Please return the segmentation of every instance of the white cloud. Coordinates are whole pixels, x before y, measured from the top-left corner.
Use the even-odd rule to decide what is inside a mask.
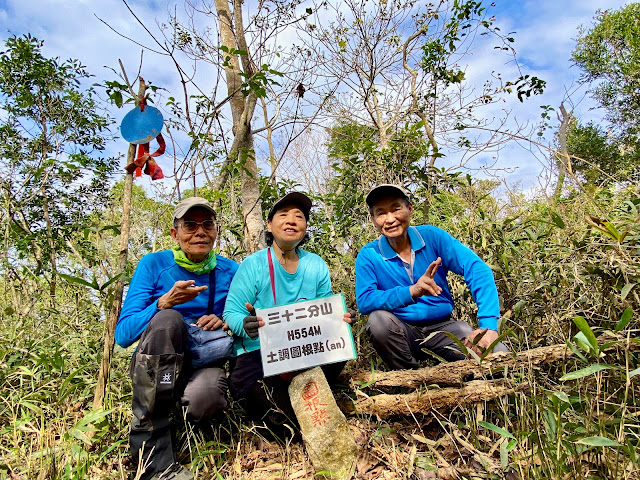
[[[152,45],[148,36],[120,0],[6,0],[0,3],[0,24],[1,38],[29,33],[45,41],[44,55],[80,59],[95,76],[97,82],[116,77],[106,66],[119,70],[118,59],[122,59],[130,74],[134,75],[139,63],[141,48],[116,34],[95,17],[100,17],[121,33],[132,38],[141,38],[144,44]],[[485,114],[488,118],[500,114],[503,108],[511,109],[515,120],[521,123],[536,122],[540,116],[540,105],[559,106],[567,89],[575,82],[581,72],[571,65],[570,58],[579,25],[590,25],[596,9],[619,8],[626,2],[614,0],[528,0],[524,1],[496,0],[495,14],[497,23],[503,33],[515,31],[515,47],[525,72],[548,81],[544,95],[519,103],[515,97],[503,104],[487,109]],[[504,148],[500,152],[479,157],[474,161],[491,163],[491,157],[497,155],[500,167],[520,167],[515,173],[504,173],[510,182],[520,181],[524,184],[535,185],[535,175],[541,170],[540,160],[515,143]],[[495,60],[497,52],[489,42],[476,50],[468,62],[467,73],[470,80],[484,81],[494,69],[503,72],[506,79],[517,76],[513,64]],[[181,90],[172,65],[167,59],[145,51],[143,74],[147,79],[176,93]],[[173,4],[138,0],[130,3],[135,12],[156,32],[156,18],[164,22]],[[599,112],[592,110],[594,104],[587,99],[579,103],[576,113],[585,119],[598,119]],[[296,40],[292,33],[286,32],[280,35],[279,40],[288,46]],[[198,78],[213,78],[214,67],[205,67],[198,74]],[[112,152],[124,151],[125,147],[122,140],[112,146]],[[127,110],[112,110],[113,115],[120,119]],[[160,160],[163,167],[169,168],[170,157]]]

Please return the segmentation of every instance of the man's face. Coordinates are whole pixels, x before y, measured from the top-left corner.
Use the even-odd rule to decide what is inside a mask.
[[[203,208],[196,207],[189,210],[178,222],[177,228],[171,228],[171,236],[177,241],[181,249],[189,260],[195,263],[200,263],[208,256],[214,245],[217,234],[217,229],[212,213]],[[199,223],[194,225],[193,221]]]
[[[388,238],[399,238],[406,235],[409,227],[411,218],[413,211],[412,205],[407,203],[405,199],[396,197],[386,197],[378,200],[374,203],[371,209],[371,217],[374,225],[378,232]]]

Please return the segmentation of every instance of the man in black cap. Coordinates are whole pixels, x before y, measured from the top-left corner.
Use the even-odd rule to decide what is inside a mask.
[[[175,248],[148,254],[141,259],[131,281],[115,333],[116,343],[125,348],[139,339],[138,346],[132,358],[130,372],[133,384],[133,417],[130,434],[130,449],[135,468],[142,472],[141,479],[193,479],[193,475],[175,461],[170,425],[170,414],[176,400],[180,401],[189,419],[198,422],[208,419],[226,407],[227,378],[223,365],[216,363],[197,368],[193,366],[189,331],[211,331],[223,328],[222,313],[231,281],[239,266],[233,261],[215,254],[213,249],[217,234],[216,214],[213,208],[205,198],[191,197],[182,201],[175,207],[171,234],[178,244]]]
[[[450,332],[463,342],[467,348],[480,354],[498,338],[499,303],[497,290],[491,270],[475,253],[443,230],[430,225],[410,226],[413,209],[408,193],[402,186],[383,184],[372,189],[366,198],[373,225],[382,236],[361,249],[356,260],[356,298],[360,313],[369,315],[366,330],[375,349],[388,366],[394,369],[418,368],[419,360],[426,358],[424,348],[449,361],[466,358],[450,338],[442,332]],[[474,330],[467,322],[453,320],[451,316],[454,304],[446,277],[449,271],[463,276],[478,307],[479,328]],[[506,351],[504,344],[496,343],[494,351]]]

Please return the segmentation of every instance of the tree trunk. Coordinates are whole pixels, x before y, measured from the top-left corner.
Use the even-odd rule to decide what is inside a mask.
[[[228,92],[231,98],[230,102],[232,114],[234,141],[229,157],[232,161],[237,158],[242,167],[241,184],[242,211],[244,222],[244,246],[248,254],[265,247],[263,235],[264,228],[260,195],[258,174],[251,123],[257,100],[255,93],[251,91],[245,97],[240,90],[242,84],[241,71],[250,76],[254,73],[249,58],[242,20],[242,0],[233,0],[233,15],[226,0],[215,0],[215,5],[218,16],[221,40],[221,44],[231,49],[244,50],[248,54],[242,57],[242,67],[238,54],[229,55],[228,65],[225,70]],[[218,188],[223,188],[223,184],[217,183]]]
[[[49,285],[49,298],[51,307],[55,309],[55,303],[57,279],[57,267],[55,253],[55,246],[53,240],[53,232],[48,206],[48,198],[44,183],[41,188],[41,193],[43,200],[43,213],[45,218],[47,239],[49,247],[49,255],[51,266],[51,279]]]
[[[572,114],[567,111],[562,102],[560,105],[561,119],[560,117],[561,122],[558,133],[558,138],[560,145],[560,152],[555,153],[558,172],[558,178],[554,194],[554,200],[556,203],[560,200],[565,179],[567,173],[572,173],[570,158],[567,145],[567,131],[572,115]]]
[[[409,415],[417,412],[426,413],[432,409],[449,408],[464,404],[490,400],[529,388],[527,382],[517,384],[508,377],[513,377],[508,373],[515,370],[528,372],[544,365],[557,365],[574,353],[565,343],[523,351],[516,354],[508,352],[494,354],[479,363],[475,360],[465,360],[441,364],[435,367],[422,369],[386,372],[362,372],[350,377],[351,382],[367,382],[366,386],[383,387],[405,387],[419,389],[409,394],[384,394],[372,396],[355,402],[354,408],[357,413],[374,414],[384,418],[393,415]],[[598,344],[604,346],[603,351],[615,350],[636,351],[640,350],[640,344],[621,333],[607,332],[598,337]],[[448,387],[437,389],[425,389],[420,387],[435,384]],[[487,380],[487,377],[496,374],[506,377],[499,380]]]
[[[475,360],[464,360],[440,364],[434,367],[412,370],[401,370],[389,372],[361,372],[351,378],[351,382],[362,382],[371,383],[378,387],[399,387],[418,388],[423,385],[437,384],[443,386],[459,386],[471,380],[485,378],[495,373],[504,373],[505,369],[511,369],[524,366],[534,368],[540,365],[555,363],[574,354],[565,344],[541,347],[516,353],[505,352],[494,353],[479,363]]]

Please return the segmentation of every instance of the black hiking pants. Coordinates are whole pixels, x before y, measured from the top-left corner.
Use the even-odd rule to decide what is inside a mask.
[[[133,386],[132,408],[133,412],[130,434],[130,450],[135,469],[144,470],[141,480],[145,480],[174,463],[175,459],[170,416],[178,400],[182,406],[188,419],[198,422],[209,419],[226,407],[227,378],[224,369],[216,366],[198,369],[191,368],[187,347],[188,335],[186,326],[181,314],[171,309],[159,311],[153,318],[142,335],[137,349],[132,358],[130,370]]]
[[[393,369],[414,369],[419,367],[419,361],[424,359],[431,358],[423,349],[427,349],[448,361],[463,360],[467,358],[458,348],[454,341],[444,334],[435,332],[449,332],[461,340],[472,332],[473,328],[467,322],[452,320],[450,317],[438,322],[427,322],[419,324],[410,324],[402,321],[391,312],[382,310],[377,310],[370,313],[365,329],[377,353],[388,366]],[[503,343],[499,343],[494,347],[494,352],[509,350]]]
[[[274,376],[264,377],[260,350],[255,350],[238,356],[230,376],[230,390],[234,400],[238,401],[252,420],[263,422],[273,435],[281,439],[288,438],[299,439],[299,425],[289,397],[288,388],[295,373]],[[321,367],[330,385],[335,382],[347,362],[332,363]]]

